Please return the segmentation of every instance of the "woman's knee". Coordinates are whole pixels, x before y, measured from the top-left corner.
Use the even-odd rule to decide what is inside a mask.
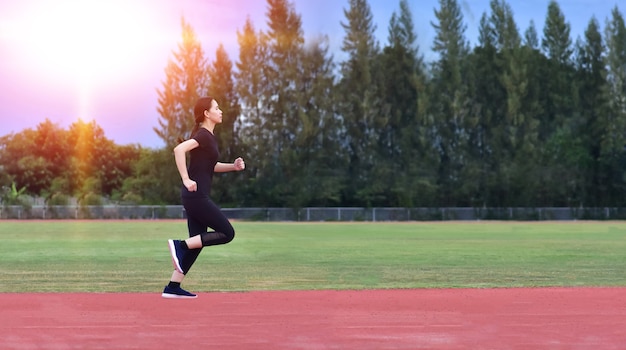
[[[225,240],[225,244],[228,243],[229,243],[234,239],[235,235],[234,227],[233,229],[232,226],[227,230],[226,229],[224,233],[226,237]]]
[[[229,224],[218,225],[221,226],[215,228],[214,236],[209,234],[209,236],[212,242],[206,242],[211,245],[218,244],[225,244],[229,243],[234,239],[235,233],[234,228]]]

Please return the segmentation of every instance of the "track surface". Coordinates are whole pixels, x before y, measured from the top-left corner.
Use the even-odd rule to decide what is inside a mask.
[[[626,349],[626,288],[538,288],[534,289],[438,289],[339,291],[285,291],[230,293],[200,293],[197,300],[165,300],[158,294],[0,294],[0,349],[364,349]]]

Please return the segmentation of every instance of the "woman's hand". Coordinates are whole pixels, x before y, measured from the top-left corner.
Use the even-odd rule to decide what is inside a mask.
[[[197,191],[197,184],[195,181],[188,178],[186,179],[184,179],[183,182],[184,186],[186,187],[189,192],[193,192]]]
[[[245,169],[245,164],[244,160],[240,157],[236,159],[235,160],[233,163],[235,170],[236,171],[241,171]]]

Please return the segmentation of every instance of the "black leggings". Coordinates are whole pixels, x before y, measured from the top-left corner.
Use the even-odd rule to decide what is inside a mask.
[[[235,233],[234,229],[229,221],[216,204],[210,198],[195,198],[183,197],[182,202],[186,212],[187,218],[189,237],[201,235],[202,243],[203,247],[207,246],[225,244],[233,240]],[[187,273],[196,260],[203,248],[189,249],[182,259],[181,266],[185,274]],[[208,233],[208,228],[215,230]]]

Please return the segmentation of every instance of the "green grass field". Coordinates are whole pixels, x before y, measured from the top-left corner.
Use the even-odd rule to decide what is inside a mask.
[[[190,290],[198,292],[211,291],[407,288],[462,288],[565,286],[626,286],[626,222],[497,222],[387,223],[279,223],[235,222],[236,239],[228,245],[205,248],[183,284]],[[186,237],[185,221],[5,221],[0,224],[0,292],[160,292],[169,279],[172,269],[166,239]]]

